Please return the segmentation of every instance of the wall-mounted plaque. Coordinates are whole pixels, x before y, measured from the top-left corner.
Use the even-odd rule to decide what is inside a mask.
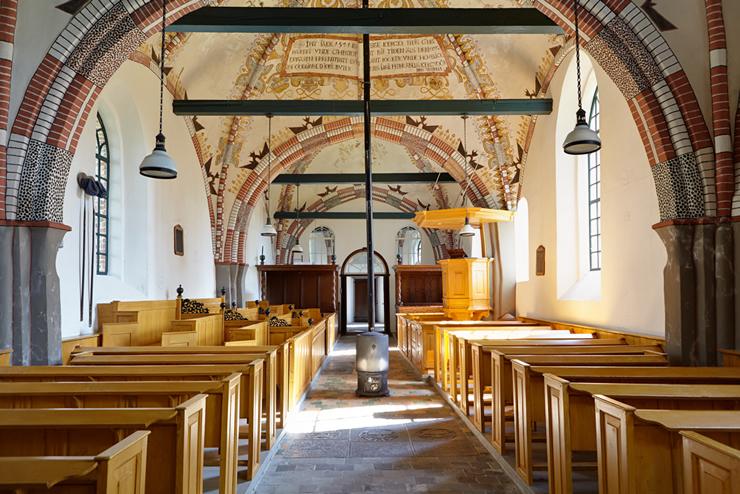
[[[539,246],[536,251],[536,276],[545,276],[545,250],[544,246]]]
[[[175,255],[184,256],[184,247],[183,228],[179,225],[174,226],[174,251]]]

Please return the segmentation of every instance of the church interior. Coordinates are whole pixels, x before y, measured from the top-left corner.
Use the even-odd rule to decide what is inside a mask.
[[[0,0],[0,493],[296,493],[300,492],[695,493],[740,492],[740,34],[730,27],[740,16],[738,0],[266,0]]]

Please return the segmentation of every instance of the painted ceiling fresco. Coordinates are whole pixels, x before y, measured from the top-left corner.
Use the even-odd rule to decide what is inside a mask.
[[[177,99],[322,100],[361,100],[362,43],[359,35],[189,33],[167,35],[165,71],[170,88]],[[562,36],[546,35],[392,35],[371,37],[372,100],[414,99],[450,99],[542,98],[544,81],[566,39]],[[465,181],[465,153],[468,157],[469,201],[477,206],[515,210],[523,181],[523,156],[532,116],[503,116],[471,117],[465,127],[460,117],[428,117],[420,115],[374,118],[373,172],[449,172],[463,185]],[[267,179],[268,126],[266,117],[186,117],[202,166],[206,194],[210,196],[216,260],[229,258],[226,231],[218,232],[222,227],[243,233]],[[328,117],[275,117],[272,122],[271,177],[281,173],[359,173],[363,171],[362,118]],[[457,185],[391,185],[389,193],[417,209],[454,207],[461,204],[461,187]],[[529,2],[503,1],[493,4],[471,1],[397,0],[370,3],[374,7],[405,8],[528,7]],[[345,185],[302,186],[301,201],[309,205],[336,200]],[[156,70],[161,35],[155,35],[140,47],[135,58]],[[272,210],[296,210],[290,187],[272,186]],[[354,7],[350,2],[313,0],[304,4],[282,2],[262,3],[258,6]],[[253,2],[221,0],[219,6],[253,6]]]

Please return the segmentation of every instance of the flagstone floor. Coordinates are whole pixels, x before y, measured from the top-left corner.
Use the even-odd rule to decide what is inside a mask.
[[[291,418],[291,422],[273,458],[263,466],[265,470],[253,491],[259,494],[389,492],[445,492],[520,493],[519,489],[496,461],[475,438],[458,416],[428,383],[424,382],[395,347],[391,347],[388,383],[391,396],[384,398],[359,398],[354,395],[358,378],[354,372],[355,336],[344,336],[336,345],[299,410]]]

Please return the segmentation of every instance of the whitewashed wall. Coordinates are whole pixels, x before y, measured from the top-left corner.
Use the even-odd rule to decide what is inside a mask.
[[[560,168],[570,158],[562,152],[562,141],[575,124],[575,70],[566,70],[574,54],[570,54],[553,79],[547,96],[554,98],[554,112],[538,120],[524,178],[523,194],[529,202],[529,281],[517,283],[516,303],[518,315],[597,326],[653,335],[664,335],[664,311],[662,271],[666,262],[665,249],[651,226],[660,221],[654,184],[643,146],[626,102],[616,87],[599,67],[594,68],[599,85],[601,107],[602,171],[602,251],[601,294],[599,301],[559,300],[558,279],[558,263],[572,255],[558,250],[563,241],[557,235],[569,235],[567,229],[557,230],[559,217],[563,212],[558,210],[556,165]],[[540,244],[546,248],[546,276],[535,276],[535,251]]]
[[[93,111],[99,111],[107,128],[112,157],[111,268],[108,276],[96,275],[94,282],[94,304],[118,300],[173,299],[179,284],[186,288],[190,296],[212,296],[215,291],[215,277],[207,203],[201,170],[184,121],[165,110],[164,129],[168,153],[177,163],[178,177],[174,180],[153,180],[139,175],[138,167],[144,157],[151,152],[158,129],[158,80],[150,70],[132,62],[126,62],[116,73],[101,94]],[[96,311],[93,305],[93,322],[89,323],[87,308],[81,322],[79,311],[80,290],[79,281],[81,237],[81,190],[77,185],[76,176],[82,171],[89,175],[95,175],[95,119],[92,115],[83,131],[71,169],[65,195],[64,222],[73,229],[65,238],[57,260],[61,288],[63,337],[94,331],[96,327]],[[184,230],[185,256],[174,255],[173,230],[178,223]],[[165,105],[171,107],[171,98],[165,91]]]

